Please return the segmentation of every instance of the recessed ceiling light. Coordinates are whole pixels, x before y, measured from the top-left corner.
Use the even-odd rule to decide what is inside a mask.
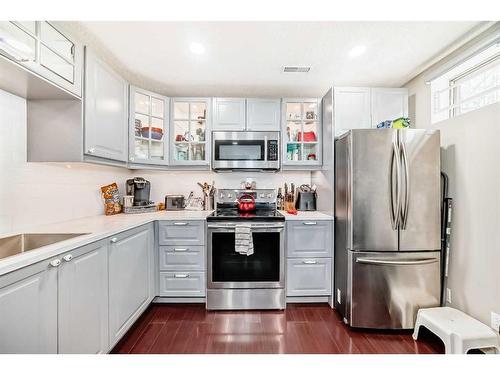
[[[194,54],[203,54],[205,51],[205,47],[201,44],[196,42],[192,42],[189,47],[191,52]]]
[[[348,55],[352,58],[360,56],[365,53],[366,49],[366,46],[362,45],[359,45],[354,47],[349,51]]]

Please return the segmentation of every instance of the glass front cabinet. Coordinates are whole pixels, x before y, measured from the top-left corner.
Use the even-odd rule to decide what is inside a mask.
[[[129,160],[131,164],[141,164],[164,165],[168,165],[168,149],[169,131],[168,127],[169,111],[169,98],[135,87],[130,86],[130,127]]]
[[[211,123],[210,118],[211,98],[171,98],[170,129],[170,165],[199,166],[209,166],[210,162],[210,139]]]
[[[284,167],[290,166],[294,169],[299,169],[302,167],[306,169],[314,169],[322,165],[322,155],[321,100],[317,98],[305,99],[300,98],[296,99],[283,99],[283,113],[282,120],[283,124],[282,133],[283,154],[282,158]]]

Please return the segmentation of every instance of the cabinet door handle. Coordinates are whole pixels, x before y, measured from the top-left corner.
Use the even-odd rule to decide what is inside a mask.
[[[119,240],[115,237],[111,239],[110,241],[111,243],[115,243]]]
[[[61,260],[59,259],[55,259],[53,260],[48,264],[51,264],[49,265],[53,267],[57,267],[61,264]]]
[[[130,157],[129,159],[130,161],[134,161],[136,159],[134,157]]]
[[[317,222],[303,222],[303,225],[317,225]]]
[[[174,274],[174,278],[188,278],[189,276],[189,274]]]
[[[68,254],[64,256],[63,259],[64,261],[69,262],[73,259],[73,258],[72,254]]]
[[[177,226],[185,226],[189,224],[186,222],[174,222],[173,224]]]
[[[184,252],[188,251],[188,248],[174,248],[174,252]]]
[[[95,152],[95,148],[90,148],[90,150],[89,148],[87,152],[90,154],[93,154]]]
[[[315,260],[305,260],[301,263],[306,264],[317,264],[317,261]]]

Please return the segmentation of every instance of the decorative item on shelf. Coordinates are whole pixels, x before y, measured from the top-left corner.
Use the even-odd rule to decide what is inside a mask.
[[[299,158],[300,150],[300,145],[298,144],[287,144],[287,160],[292,161],[297,161],[301,158]]]
[[[400,129],[409,128],[410,126],[410,119],[405,117],[400,117],[400,118],[393,120],[387,120],[380,123],[375,127],[379,128],[391,128]]]
[[[204,158],[204,144],[191,144],[192,158],[192,160],[203,160]]]
[[[145,127],[141,128],[141,133],[142,137],[149,138],[156,140],[161,140],[163,137],[163,129],[155,127]]]
[[[314,120],[316,119],[316,115],[315,111],[306,111],[306,119],[309,120]]]
[[[316,134],[314,131],[311,131],[307,132],[298,132],[297,140],[300,142],[300,141],[307,142],[316,142],[317,140]]]
[[[118,214],[122,211],[122,207],[120,203],[119,191],[116,182],[108,185],[101,187],[101,191],[104,202],[104,208],[105,208],[104,212],[106,216]]]
[[[185,139],[183,135],[177,134],[175,140],[177,142],[181,142],[185,141]]]
[[[141,136],[142,132],[142,123],[140,119],[135,119],[135,136]]]
[[[307,160],[317,160],[316,155],[315,153],[311,153],[307,155]]]
[[[205,132],[203,128],[200,127],[196,129],[196,134],[198,137],[198,141],[202,142],[205,141]]]

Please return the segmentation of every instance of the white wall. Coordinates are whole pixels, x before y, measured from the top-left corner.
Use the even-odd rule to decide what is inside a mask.
[[[442,170],[448,174],[450,179],[449,194],[454,200],[454,207],[448,287],[452,289],[452,305],[489,325],[490,321],[490,311],[500,312],[500,102],[466,114],[431,125],[430,86],[426,85],[422,75],[406,84],[414,100],[414,117],[411,122],[419,128],[439,129],[441,133],[442,159]]]
[[[311,184],[311,172],[251,173],[228,173],[218,174],[210,171],[202,172],[132,171],[122,168],[80,163],[67,164],[61,163],[26,163],[26,100],[0,90],[0,234],[23,231],[38,225],[102,214],[103,206],[99,187],[116,181],[123,195],[125,179],[140,175],[151,181],[152,187],[151,199],[156,202],[163,202],[166,194],[181,194],[188,195],[191,190],[201,197],[201,190],[196,183],[206,181],[210,183],[214,180],[218,188],[239,188],[242,181],[247,177],[255,178],[258,188],[277,188],[285,182],[293,182],[298,186],[303,183]]]

